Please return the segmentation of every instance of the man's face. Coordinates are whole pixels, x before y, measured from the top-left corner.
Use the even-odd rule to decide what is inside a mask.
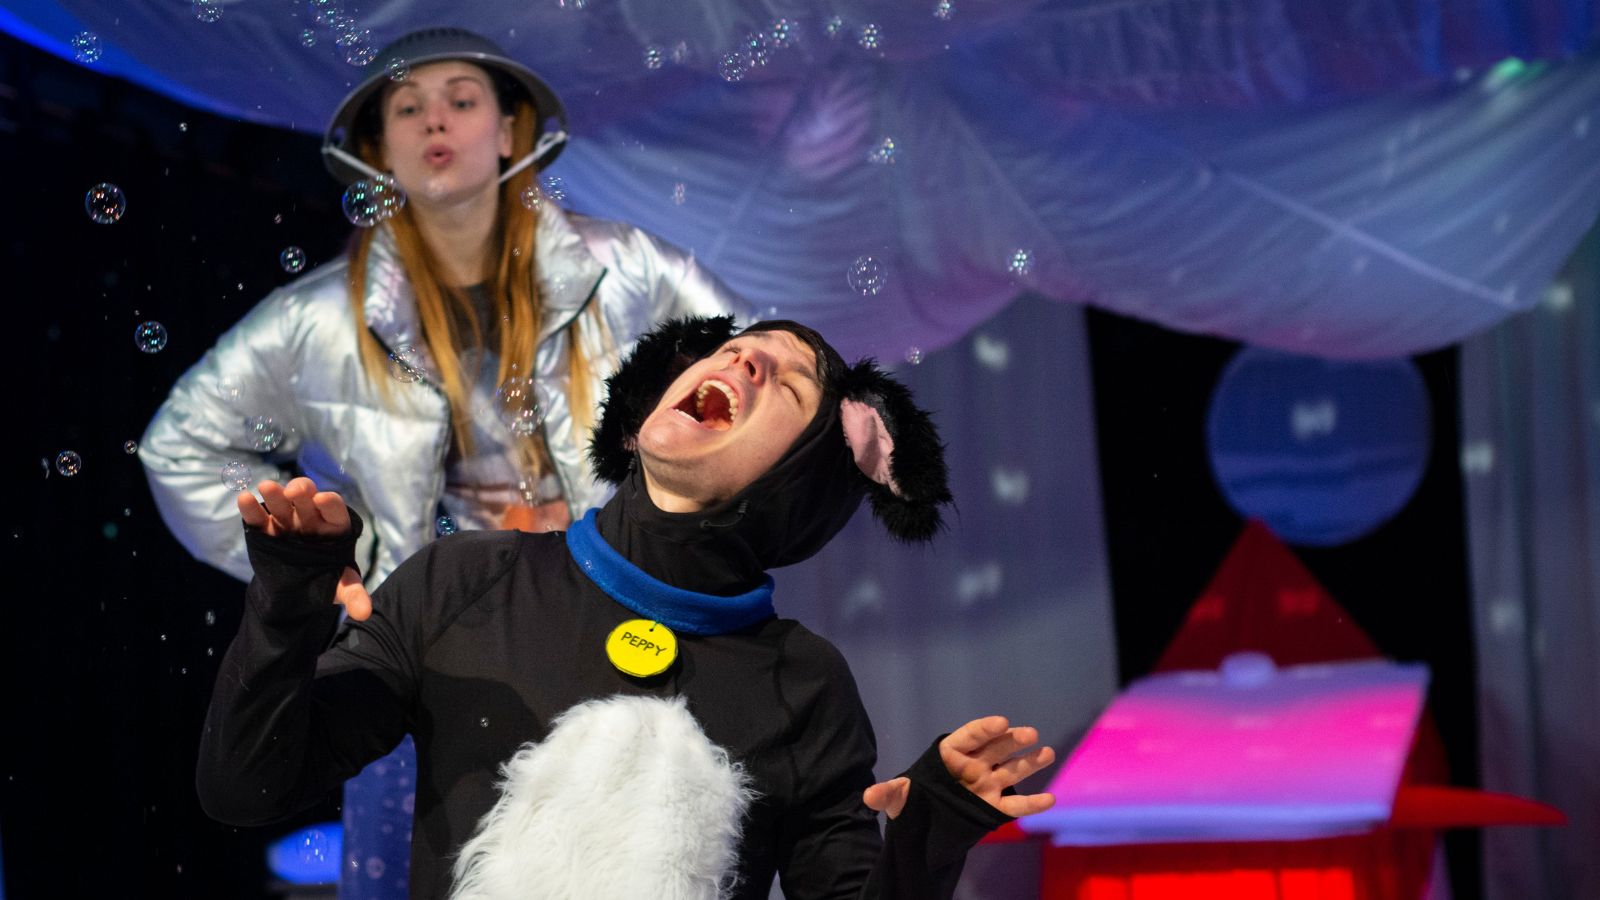
[[[775,465],[816,415],[822,396],[814,351],[797,337],[783,330],[742,334],[723,345],[716,353],[692,365],[669,386],[655,410],[644,420],[637,442],[652,499],[664,510],[677,512],[697,510],[734,496]]]

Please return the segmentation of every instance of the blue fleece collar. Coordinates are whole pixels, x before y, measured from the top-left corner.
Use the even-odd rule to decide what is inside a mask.
[[[573,523],[566,534],[569,551],[581,570],[604,592],[619,603],[643,617],[662,623],[676,630],[698,635],[712,635],[740,630],[774,616],[772,598],[775,582],[769,574],[760,586],[744,594],[726,597],[684,590],[661,582],[635,566],[605,542],[596,526],[598,509],[590,509],[583,518]]]

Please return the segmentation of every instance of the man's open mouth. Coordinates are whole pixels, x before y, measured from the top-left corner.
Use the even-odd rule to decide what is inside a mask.
[[[708,379],[673,408],[680,413],[713,430],[724,431],[730,429],[737,418],[739,410],[738,396],[732,387],[716,379]]]

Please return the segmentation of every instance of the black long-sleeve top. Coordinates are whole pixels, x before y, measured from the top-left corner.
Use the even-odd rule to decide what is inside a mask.
[[[602,592],[577,566],[560,534],[465,533],[437,542],[406,562],[374,594],[374,614],[341,630],[333,597],[339,574],[352,558],[355,537],[339,540],[273,537],[253,531],[246,538],[254,574],[241,627],[222,664],[203,735],[197,781],[201,803],[212,817],[238,825],[263,824],[293,815],[394,747],[406,733],[414,734],[419,764],[412,846],[411,897],[440,899],[450,893],[450,861],[497,798],[497,768],[525,742],[544,740],[556,715],[583,701],[614,695],[682,696],[708,738],[745,767],[759,796],[743,823],[736,898],[764,898],[775,872],[789,900],[866,897],[933,898],[951,896],[969,847],[1008,817],[958,784],[941,764],[935,745],[907,771],[913,786],[906,807],[881,836],[875,814],[861,802],[862,790],[874,782],[875,740],[847,663],[833,646],[795,621],[773,617],[741,631],[707,636],[679,634],[679,660],[666,674],[642,681],[613,669],[602,647],[612,628],[636,615]]]

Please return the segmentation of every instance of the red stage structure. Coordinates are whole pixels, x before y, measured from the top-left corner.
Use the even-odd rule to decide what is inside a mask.
[[[1059,808],[1000,829],[988,842],[1036,841],[1041,844],[1041,898],[1053,900],[1419,900],[1429,894],[1439,829],[1518,824],[1557,825],[1566,821],[1557,809],[1518,797],[1450,787],[1443,746],[1431,719],[1421,709],[1422,668],[1384,663],[1377,647],[1283,544],[1261,523],[1250,523],[1156,665],[1156,675],[1136,682],[1110,706],[1052,781]],[[1326,728],[1328,722],[1350,722],[1352,712],[1393,731],[1389,735],[1328,733],[1326,745],[1355,748],[1348,763],[1328,759],[1327,747],[1308,745],[1304,733],[1286,739],[1303,750],[1264,762],[1260,758],[1217,767],[1218,791],[1186,791],[1168,772],[1151,772],[1147,784],[1131,783],[1124,771],[1108,782],[1104,776],[1120,757],[1125,771],[1133,734],[1115,734],[1162,718],[1149,740],[1170,740],[1178,733],[1213,760],[1239,737],[1224,723],[1256,717],[1264,728]],[[1331,704],[1330,719],[1318,720],[1311,703]],[[1371,799],[1382,778],[1393,786],[1377,792],[1376,816]],[[1255,691],[1255,685],[1271,685],[1277,700]],[[1399,742],[1390,757],[1383,757],[1382,743]],[[1366,805],[1333,802],[1348,793]],[[1250,716],[1251,704],[1272,714]],[[1096,806],[1098,792],[1113,804]],[[1204,809],[1193,798],[1209,793]],[[1254,809],[1265,821],[1248,821]]]

